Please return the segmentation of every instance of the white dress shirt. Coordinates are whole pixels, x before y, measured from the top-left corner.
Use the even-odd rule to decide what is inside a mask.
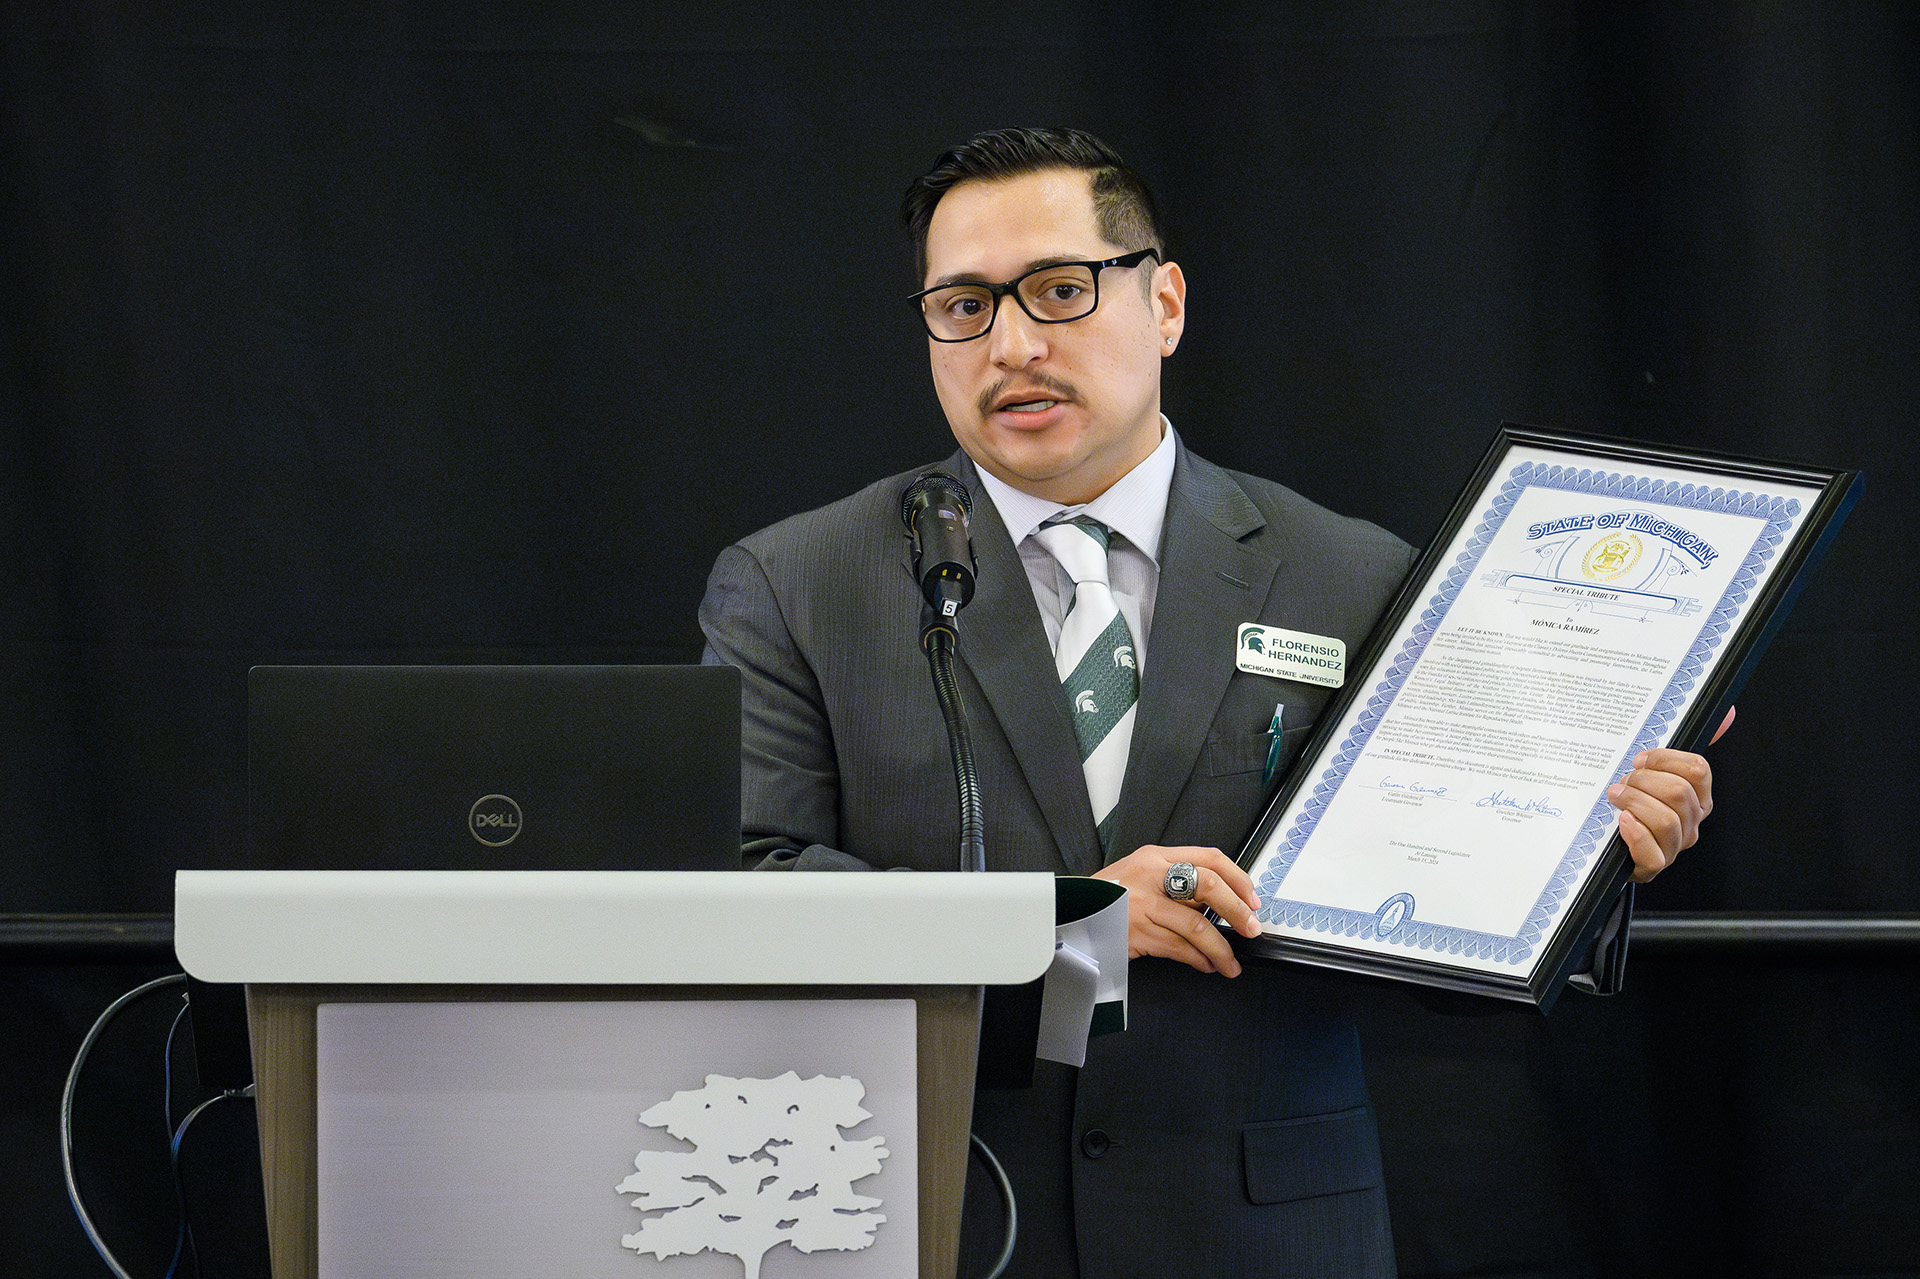
[[[1150,455],[1091,502],[1070,507],[1030,495],[979,469],[980,479],[1020,554],[1051,646],[1057,647],[1064,617],[1073,600],[1074,584],[1063,568],[1033,534],[1047,521],[1084,515],[1107,526],[1116,535],[1109,543],[1110,584],[1114,598],[1134,637],[1136,668],[1144,674],[1159,573],[1158,558],[1175,457],[1175,432],[1163,414],[1161,442]]]

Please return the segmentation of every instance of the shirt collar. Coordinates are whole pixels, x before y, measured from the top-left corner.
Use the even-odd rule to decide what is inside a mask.
[[[1176,452],[1176,436],[1169,420],[1161,415],[1162,439],[1153,452],[1091,502],[1069,507],[1021,491],[976,466],[980,480],[999,513],[1016,547],[1045,523],[1058,517],[1085,514],[1119,533],[1157,565]]]

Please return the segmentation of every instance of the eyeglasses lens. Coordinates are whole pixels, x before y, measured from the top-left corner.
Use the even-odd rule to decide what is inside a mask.
[[[1014,281],[1013,289],[1022,307],[1036,321],[1055,323],[1081,318],[1093,311],[1097,298],[1095,276],[1085,265],[1065,264],[1039,268]],[[947,340],[971,338],[983,333],[992,323],[996,308],[995,290],[979,284],[959,284],[927,294],[922,302],[927,324],[935,336]]]

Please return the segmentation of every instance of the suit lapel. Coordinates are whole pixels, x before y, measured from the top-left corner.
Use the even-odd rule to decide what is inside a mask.
[[[1241,539],[1265,526],[1264,517],[1226,471],[1191,455],[1182,444],[1178,451],[1164,528],[1158,590],[1128,768],[1119,803],[1113,848],[1120,854],[1161,839],[1181,793],[1197,769],[1212,724],[1235,668],[1234,648],[1238,624],[1258,618],[1278,566],[1278,559],[1242,544]]]
[[[945,465],[975,495],[971,519],[972,542],[978,570],[975,596],[960,616],[960,659],[977,683],[1001,729],[1050,830],[1063,861],[1072,872],[1085,875],[1100,866],[1099,846],[1071,722],[1054,670],[1054,661],[1024,567],[993,502],[986,496],[970,459],[957,452]],[[904,559],[911,573],[910,541]],[[984,800],[990,809],[995,798],[988,792]]]

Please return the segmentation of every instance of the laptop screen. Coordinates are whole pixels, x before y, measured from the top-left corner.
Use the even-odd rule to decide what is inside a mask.
[[[259,869],[730,870],[740,866],[740,688],[738,671],[726,666],[464,666],[259,666],[249,671],[249,865]]]

